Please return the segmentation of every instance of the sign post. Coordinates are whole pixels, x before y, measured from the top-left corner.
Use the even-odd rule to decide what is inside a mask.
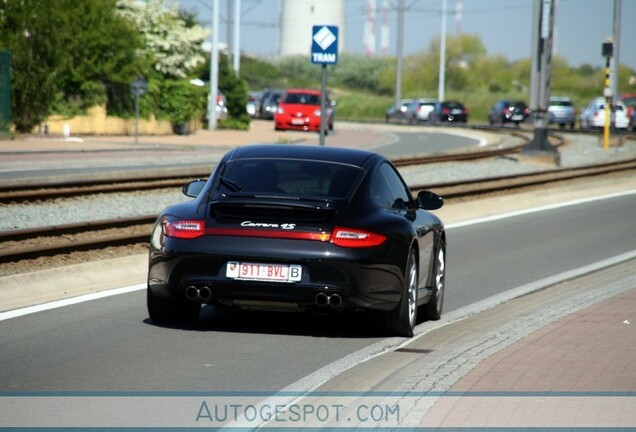
[[[612,124],[614,109],[612,105],[611,76],[610,78],[610,66],[613,53],[613,43],[611,38],[607,38],[602,45],[602,55],[606,58],[604,95],[606,101],[605,106],[604,139],[604,150],[607,150],[609,146],[610,132],[610,128]]]
[[[326,120],[327,102],[327,65],[333,65],[337,64],[338,58],[338,26],[317,25],[312,27],[311,63],[322,65],[321,96],[321,105],[320,142],[320,146],[324,146],[325,142]]]
[[[147,82],[144,78],[140,77],[131,83],[130,86],[131,93],[135,96],[135,144],[138,144],[138,133],[139,111],[139,97],[145,94],[147,90]]]

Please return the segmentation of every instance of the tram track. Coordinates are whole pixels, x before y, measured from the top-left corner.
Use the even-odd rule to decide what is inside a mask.
[[[70,253],[80,251],[95,250],[115,246],[138,245],[147,243],[157,215],[150,214],[136,217],[91,221],[80,223],[33,228],[0,232],[0,264]],[[450,202],[477,198],[485,195],[506,193],[540,187],[546,185],[596,176],[611,175],[636,170],[636,159],[564,169],[557,169],[527,174],[496,177],[432,184],[409,185],[414,192],[425,189],[431,189],[443,196],[446,202]],[[179,187],[185,183],[186,179],[180,179]],[[177,183],[177,178],[170,180]],[[166,187],[164,182],[160,187]]]

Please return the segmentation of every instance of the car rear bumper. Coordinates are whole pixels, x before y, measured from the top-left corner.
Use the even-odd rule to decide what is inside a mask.
[[[339,248],[329,243],[302,241],[287,245],[284,241],[270,247],[269,253],[262,253],[267,249],[254,244],[262,239],[218,238],[219,247],[203,246],[203,242],[184,253],[172,254],[156,251],[151,252],[148,279],[148,286],[156,296],[193,299],[192,294],[197,290],[205,289],[205,295],[195,299],[203,303],[243,306],[250,305],[284,304],[292,308],[303,309],[329,306],[329,298],[335,295],[333,307],[351,309],[367,309],[390,310],[400,302],[404,279],[403,258],[396,257],[394,264],[386,264],[386,250],[350,249]],[[236,280],[226,276],[228,261],[300,265],[302,269],[301,281],[296,282],[276,282],[257,280]],[[249,250],[260,250],[259,256],[250,254]]]
[[[275,128],[279,130],[290,130],[313,131],[320,131],[320,118],[314,118],[310,117],[304,118],[276,117],[275,120]]]

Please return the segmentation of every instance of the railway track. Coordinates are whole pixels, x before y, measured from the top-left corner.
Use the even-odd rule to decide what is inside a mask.
[[[100,249],[106,247],[147,243],[156,215],[146,215],[141,217],[94,221],[85,223],[0,232],[0,264],[81,251]],[[567,169],[557,169],[522,175],[504,176],[465,181],[410,186],[414,192],[425,189],[431,189],[442,195],[447,202],[463,199],[468,199],[489,194],[495,194],[588,177],[605,175],[636,170],[636,159]],[[170,179],[168,183],[161,181],[157,187],[167,187],[166,184],[182,186],[186,179]],[[111,185],[112,190],[120,191],[116,186]],[[54,194],[60,194],[57,189]]]

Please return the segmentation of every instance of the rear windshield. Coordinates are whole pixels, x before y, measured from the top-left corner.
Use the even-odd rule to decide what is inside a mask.
[[[457,102],[449,102],[444,104],[451,109],[463,109],[463,105],[461,103]]]
[[[220,174],[225,181],[217,182],[218,188],[225,193],[252,194],[273,194],[279,196],[326,198],[344,199],[355,190],[363,174],[362,169],[351,165],[328,162],[291,159],[241,159],[228,162]]]
[[[628,107],[636,107],[636,97],[627,97],[623,99],[622,98],[623,103]]]
[[[283,102],[290,104],[315,105],[320,105],[320,97],[314,94],[296,93],[288,93],[284,98]]]
[[[572,106],[572,101],[560,100],[553,101],[555,100],[551,101],[550,101],[549,105],[552,106],[564,107],[568,107]]]

